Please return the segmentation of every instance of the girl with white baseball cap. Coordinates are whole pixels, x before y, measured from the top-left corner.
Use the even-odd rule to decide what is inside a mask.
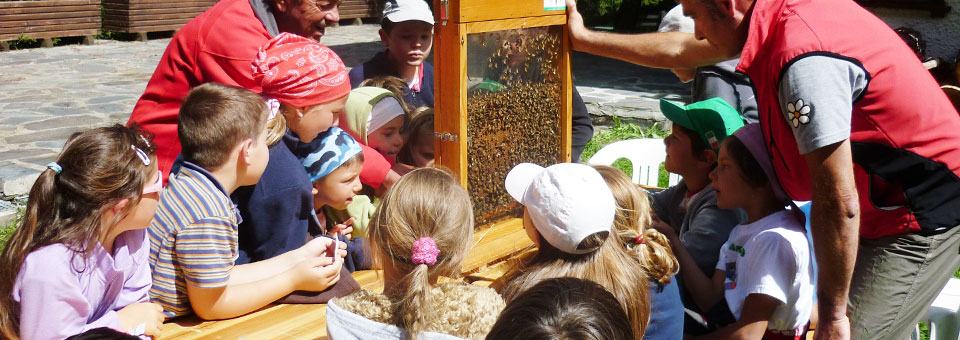
[[[505,275],[496,285],[502,286],[501,293],[508,304],[518,295],[543,280],[558,277],[573,277],[595,281],[616,296],[631,322],[635,339],[642,338],[648,322],[650,310],[648,295],[648,275],[637,263],[636,257],[628,252],[618,239],[611,234],[615,216],[616,203],[610,190],[600,173],[587,165],[570,163],[557,164],[546,168],[530,163],[520,163],[507,174],[505,184],[507,192],[524,207],[523,223],[528,235],[538,247],[537,251]]]

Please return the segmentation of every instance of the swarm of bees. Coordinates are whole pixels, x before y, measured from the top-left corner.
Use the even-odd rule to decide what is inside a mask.
[[[476,225],[483,226],[510,217],[516,217],[521,210],[519,206],[504,190],[504,181],[507,173],[513,166],[522,162],[528,162],[546,166],[557,163],[560,152],[560,105],[561,85],[558,73],[558,60],[560,45],[558,32],[528,29],[515,35],[501,34],[502,47],[488,58],[488,66],[495,75],[491,79],[504,86],[498,90],[469,91],[467,103],[468,163],[468,190],[473,200]],[[523,54],[524,58],[517,57],[517,53]]]

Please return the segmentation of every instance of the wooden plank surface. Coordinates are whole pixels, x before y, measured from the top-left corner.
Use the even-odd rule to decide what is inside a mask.
[[[5,13],[5,9],[12,8],[40,8],[44,7],[51,8],[60,8],[66,6],[83,6],[81,5],[95,6],[99,7],[101,1],[97,0],[65,0],[63,1],[0,1],[0,13]]]
[[[163,325],[161,339],[166,340],[233,339],[326,339],[325,304],[277,304],[265,307],[255,312],[232,319],[213,321],[204,321],[192,315],[171,320]],[[529,249],[533,243],[527,238],[520,219],[514,219],[477,231],[474,236],[474,246],[468,255],[463,271],[467,273],[481,269],[481,272],[468,275],[477,285],[488,286],[508,269],[505,259],[520,253],[524,249]],[[353,277],[363,289],[380,293],[383,288],[382,274],[374,269],[354,272]],[[441,278],[441,282],[448,282],[453,280],[448,278]],[[500,263],[488,266],[493,261]]]

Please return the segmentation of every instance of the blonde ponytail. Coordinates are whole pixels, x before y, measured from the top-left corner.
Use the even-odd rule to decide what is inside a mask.
[[[662,285],[667,284],[671,282],[671,277],[679,272],[679,262],[674,256],[668,240],[665,235],[652,228],[648,228],[643,233],[639,235],[635,232],[626,232],[621,235],[621,239],[628,250],[636,255],[640,263],[647,271],[651,280]]]
[[[429,309],[432,305],[432,289],[429,280],[429,267],[425,264],[420,264],[415,266],[413,270],[402,278],[400,284],[404,287],[402,296],[398,303],[394,304],[395,310],[393,314],[395,319],[394,324],[407,330],[408,339],[416,340],[418,336],[423,330],[428,321],[425,313],[421,312]]]
[[[426,167],[414,170],[404,176],[385,194],[370,221],[369,237],[375,266],[404,275],[389,298],[394,301],[394,324],[407,330],[408,339],[416,339],[426,326],[438,317],[438,311],[431,309],[433,298],[433,288],[430,282],[441,276],[457,278],[469,244],[473,238],[473,213],[469,196],[450,173],[442,169]]]
[[[617,213],[614,224],[614,231],[621,242],[637,259],[650,276],[650,280],[663,284],[670,283],[670,277],[679,271],[679,264],[665,236],[654,229],[648,228],[652,223],[651,207],[648,197],[620,170],[609,166],[596,165],[592,166],[600,173],[610,188],[617,203]]]

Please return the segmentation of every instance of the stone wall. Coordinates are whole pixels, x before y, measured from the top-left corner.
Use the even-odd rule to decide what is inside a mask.
[[[927,43],[927,54],[931,57],[938,57],[952,63],[960,48],[960,0],[946,0],[947,5],[953,8],[942,18],[933,18],[928,10],[913,10],[878,8],[869,8],[869,10],[878,16],[894,29],[903,26],[911,27],[919,31]]]

